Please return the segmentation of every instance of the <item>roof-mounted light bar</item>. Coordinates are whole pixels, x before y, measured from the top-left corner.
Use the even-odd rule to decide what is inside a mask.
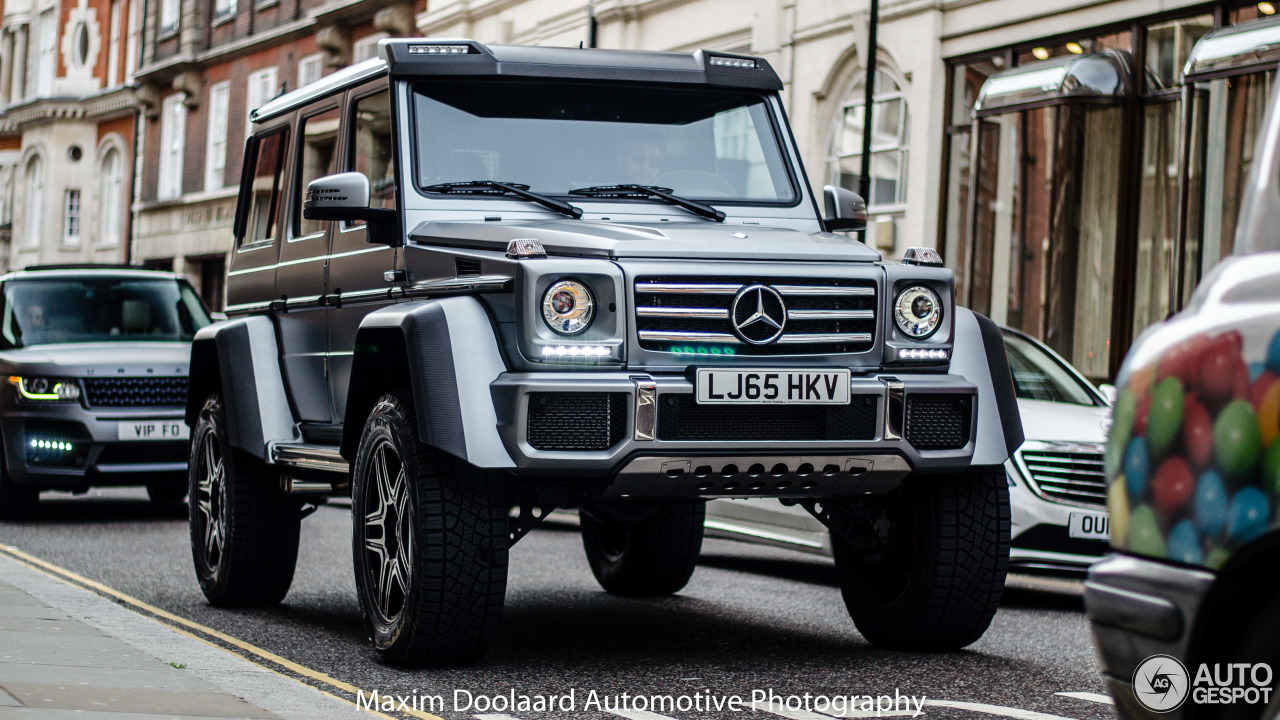
[[[476,52],[472,46],[468,44],[410,44],[407,49],[409,54],[414,55],[437,55],[470,54]]]
[[[753,69],[758,67],[757,63],[754,59],[723,56],[714,55],[710,55],[708,61],[710,65],[738,68],[749,68]]]

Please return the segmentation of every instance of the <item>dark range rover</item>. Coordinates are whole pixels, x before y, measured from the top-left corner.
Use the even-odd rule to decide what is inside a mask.
[[[183,277],[123,266],[37,266],[0,276],[0,372],[7,381],[0,397],[0,434],[4,460],[0,475],[0,517],[29,516],[42,490],[86,491],[92,486],[145,485],[153,501],[177,502],[186,496],[186,442],[190,431],[183,421],[191,340],[211,320],[198,297]]]
[[[203,330],[192,345],[191,542],[202,589],[218,606],[279,602],[290,587],[306,501],[330,494],[352,494],[355,577],[368,632],[384,658],[400,664],[456,664],[477,659],[495,635],[503,606],[509,548],[557,506],[579,508],[587,561],[607,592],[635,597],[675,593],[689,581],[700,551],[706,498],[777,497],[801,505],[833,530],[846,604],[861,633],[879,646],[905,649],[962,648],[985,633],[1001,597],[1009,550],[1009,506],[1002,464],[1021,442],[1021,425],[1000,334],[994,323],[954,305],[953,278],[935,251],[914,247],[899,264],[834,231],[865,225],[862,200],[844,189],[826,188],[824,219],[802,168],[779,97],[780,79],[761,58],[705,52],[682,54],[487,46],[464,40],[393,40],[381,44],[381,55],[256,109],[244,164],[228,287],[230,321]]]

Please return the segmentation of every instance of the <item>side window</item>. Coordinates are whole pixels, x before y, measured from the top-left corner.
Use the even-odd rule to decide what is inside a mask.
[[[396,208],[395,165],[392,137],[392,121],[390,111],[389,92],[385,91],[359,99],[355,104],[354,115],[353,151],[348,170],[361,172],[369,178],[371,187],[371,206],[375,208]]]
[[[241,242],[242,245],[274,240],[278,235],[281,198],[281,187],[288,133],[286,129],[260,138],[255,143],[254,160],[251,171],[246,178],[249,187],[242,189],[242,196],[247,194],[249,203],[246,230]]]
[[[302,201],[309,183],[317,178],[335,173],[337,166],[337,141],[341,110],[334,108],[328,111],[305,118],[300,127],[302,143],[293,204],[294,225],[293,232],[298,237],[323,231],[323,221],[309,220],[302,217]]]

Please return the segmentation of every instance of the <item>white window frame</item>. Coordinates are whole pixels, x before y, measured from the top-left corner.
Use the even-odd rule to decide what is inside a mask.
[[[352,48],[352,64],[357,63],[377,56],[377,42],[390,36],[385,32],[379,32],[360,38],[354,42]]]
[[[901,102],[902,114],[898,136],[894,138],[872,136],[872,174],[874,178],[874,164],[876,155],[896,153],[898,157],[898,175],[895,179],[895,200],[889,203],[875,203],[874,179],[869,184],[869,197],[865,199],[870,210],[881,212],[897,212],[904,209],[907,201],[907,185],[910,148],[911,108],[906,95],[904,80],[896,73],[887,68],[881,67],[876,71],[894,84],[892,88],[877,87],[873,97],[873,114],[878,119],[882,107],[892,102]],[[847,112],[854,111],[861,119],[865,104],[865,73],[853,85],[838,108],[834,122],[826,160],[826,173],[829,184],[840,186],[840,166],[843,159],[861,159],[861,147],[850,149],[841,147],[844,119]]]
[[[63,225],[62,242],[64,246],[76,247],[80,245],[82,228],[83,196],[80,188],[67,188],[64,192],[63,215]]]
[[[163,36],[177,31],[180,23],[180,17],[181,11],[180,0],[160,0],[159,25],[159,35]]]
[[[225,171],[228,133],[230,80],[216,83],[210,86],[207,112],[208,124],[206,143],[204,189],[210,191],[221,189],[225,183]]]
[[[26,194],[26,203],[24,223],[24,236],[21,243],[24,247],[30,248],[39,247],[43,223],[44,170],[42,157],[36,155],[28,161],[24,171],[24,182]]]
[[[249,74],[247,82],[246,121],[246,136],[250,133],[252,124],[250,119],[252,111],[263,106],[276,95],[278,72],[277,66],[260,69]]]
[[[157,198],[161,200],[167,200],[179,197],[182,193],[183,157],[185,150],[186,110],[183,93],[175,93],[165,98],[163,102],[161,120],[160,160],[158,177]]]
[[[297,67],[297,88],[300,88],[318,80],[323,76],[323,53],[315,53],[299,59]]]
[[[110,5],[109,47],[107,77],[104,86],[110,88],[120,84],[120,53],[122,22],[122,0],[111,0]]]
[[[213,19],[215,22],[232,17],[237,13],[237,0],[214,0],[214,12]]]
[[[100,194],[99,199],[100,213],[99,222],[98,245],[105,247],[113,247],[119,244],[120,232],[123,183],[123,154],[117,147],[109,147],[103,155],[99,171]]]
[[[57,8],[50,8],[39,13],[37,25],[38,29],[36,59],[35,96],[40,97],[48,97],[52,95],[57,66],[57,32],[58,12]]]

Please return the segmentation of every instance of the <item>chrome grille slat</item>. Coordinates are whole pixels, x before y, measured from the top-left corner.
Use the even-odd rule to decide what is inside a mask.
[[[873,319],[875,314],[873,310],[819,310],[789,309],[787,315],[788,320],[814,320],[837,319]]]
[[[1019,451],[1017,455],[1022,466],[1030,477],[1037,492],[1046,499],[1057,500],[1086,505],[1101,506],[1106,504],[1108,491],[1101,452],[1063,451],[1059,452],[1038,449]]]
[[[728,320],[729,309],[711,308],[669,308],[644,306],[637,308],[637,314],[641,317],[689,318],[721,319]]]
[[[644,349],[671,352],[688,351],[677,345],[720,344],[733,346],[737,355],[798,355],[867,352],[873,348],[877,329],[877,285],[873,278],[836,278],[735,276],[724,277],[650,276],[637,278],[633,286],[637,337]],[[742,340],[733,326],[732,310],[734,298],[743,288],[754,284],[768,285],[784,297],[786,317],[782,335],[771,343],[752,344]]]

